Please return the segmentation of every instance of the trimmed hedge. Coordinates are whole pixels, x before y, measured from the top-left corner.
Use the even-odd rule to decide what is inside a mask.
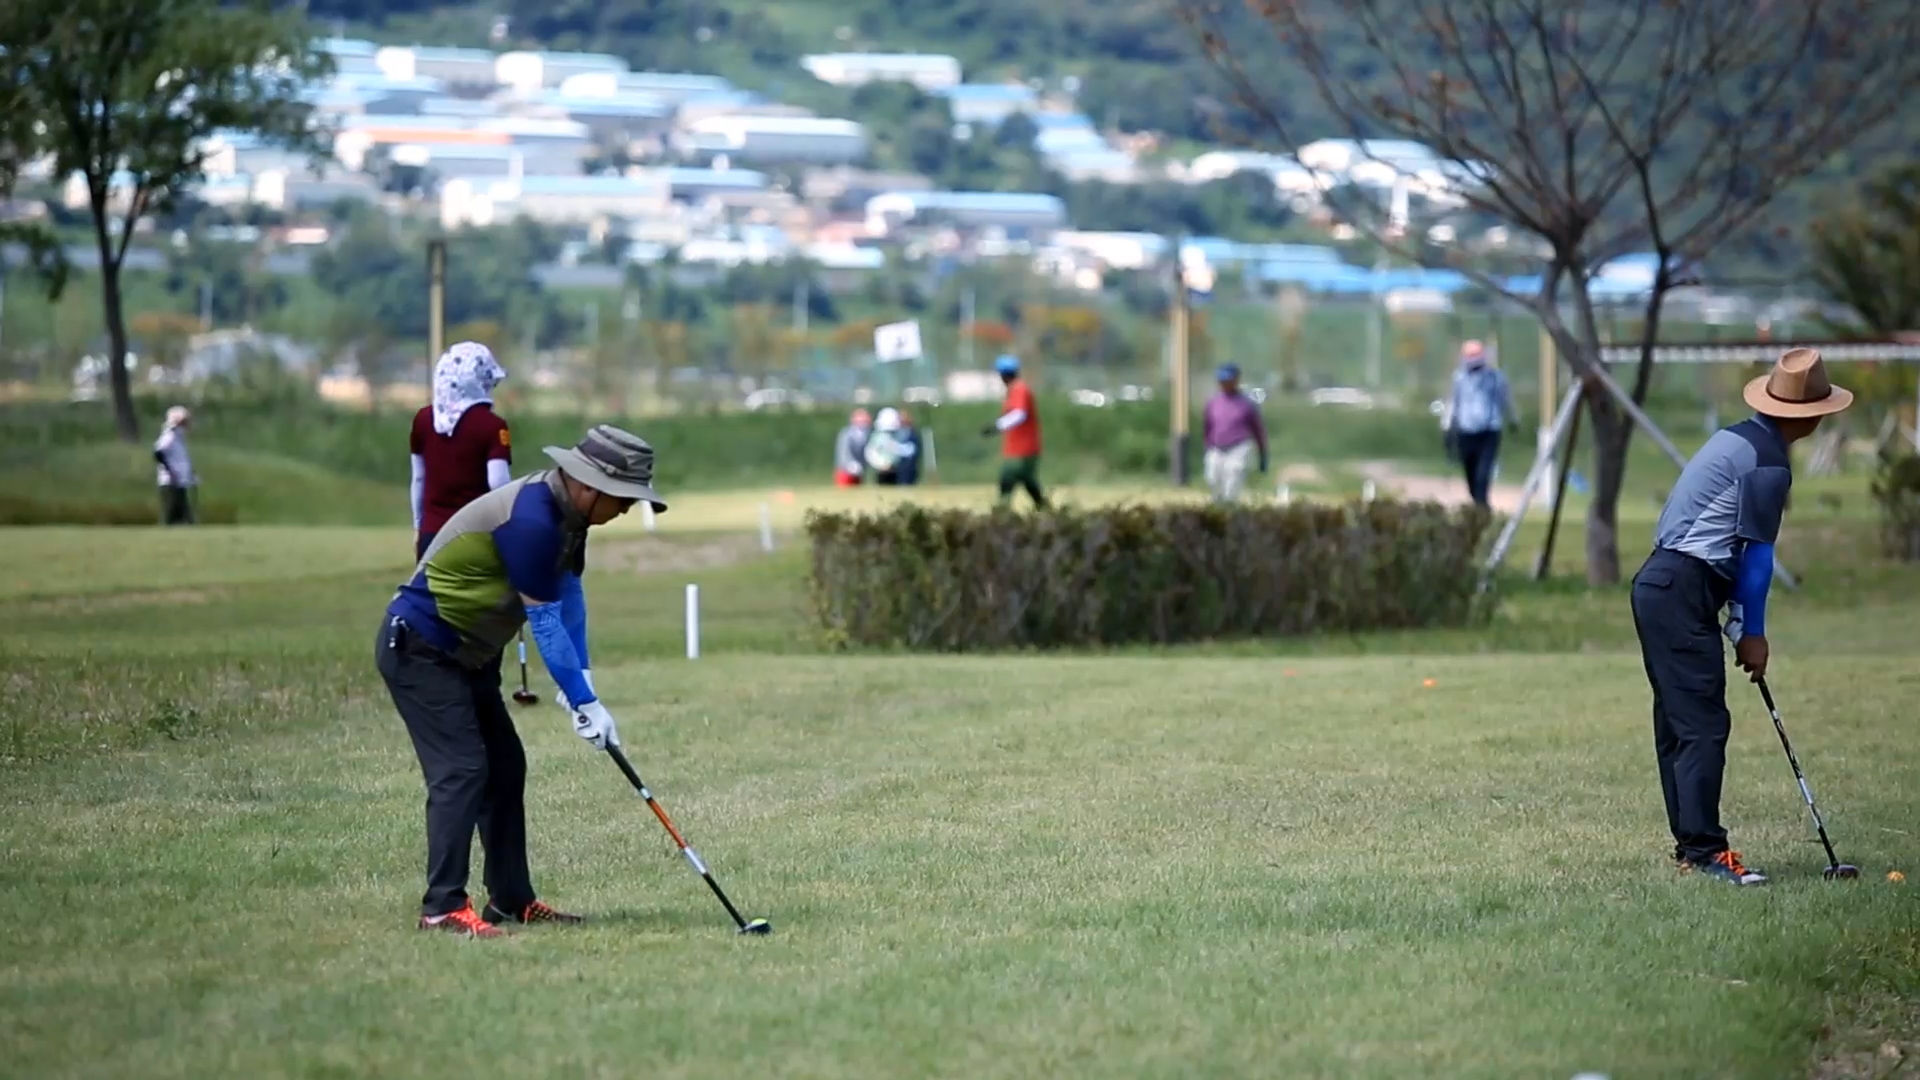
[[[948,652],[1197,641],[1224,638],[1464,625],[1476,616],[1477,555],[1492,518],[1486,511],[1377,500],[1365,504],[1224,507],[1139,505],[1021,514],[1001,509],[989,514],[906,505],[882,516],[811,512],[805,525],[812,544],[809,596],[818,627],[830,647],[887,647]]]

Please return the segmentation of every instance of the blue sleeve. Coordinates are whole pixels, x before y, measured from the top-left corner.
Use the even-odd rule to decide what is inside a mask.
[[[520,493],[506,522],[495,528],[492,536],[511,588],[538,603],[554,603],[562,600],[563,550],[564,535],[553,506],[550,492],[542,486],[529,486]]]
[[[560,604],[562,620],[581,669],[590,668],[591,664],[587,641],[587,609],[582,582],[579,576],[570,572],[563,572],[560,584]]]
[[[1732,599],[1741,605],[1745,635],[1765,636],[1765,606],[1773,574],[1774,556],[1774,544],[1749,541],[1742,552],[1736,575]]]
[[[554,681],[573,706],[577,707],[598,700],[582,674],[582,660],[576,653],[565,622],[561,602],[532,605],[528,609],[528,624],[542,659]]]

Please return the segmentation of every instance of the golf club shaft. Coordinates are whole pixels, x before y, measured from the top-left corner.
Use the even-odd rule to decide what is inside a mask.
[[[1765,679],[1761,678],[1756,682],[1794,774],[1800,790],[1808,807],[1818,835],[1829,858],[1830,865],[1838,865],[1837,855],[1829,838],[1809,785],[1785,730],[1776,704]]]
[[[523,694],[530,694],[525,634],[525,630],[523,626],[519,633],[517,647]]]
[[[618,746],[609,746],[606,751],[661,823],[677,846],[722,904],[737,926],[744,929],[746,921],[723,891],[697,853],[683,838]]]

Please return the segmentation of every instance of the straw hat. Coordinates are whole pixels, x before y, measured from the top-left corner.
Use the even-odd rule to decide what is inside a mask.
[[[1824,416],[1840,412],[1851,404],[1854,395],[1849,391],[1831,384],[1820,353],[1812,348],[1801,347],[1787,350],[1769,373],[1748,383],[1744,391],[1744,401],[1759,414],[1779,418],[1803,418]]]

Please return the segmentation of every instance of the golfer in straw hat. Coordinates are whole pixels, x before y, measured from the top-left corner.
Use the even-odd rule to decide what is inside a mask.
[[[419,926],[477,937],[498,937],[497,923],[579,922],[581,918],[551,908],[536,897],[528,866],[524,811],[525,755],[501,694],[501,655],[523,624],[528,626],[580,737],[599,749],[620,745],[614,721],[596,695],[589,670],[586,606],[581,581],[587,532],[646,500],[657,514],[668,509],[652,489],[653,451],[646,442],[622,430],[601,424],[573,448],[545,448],[557,467],[525,476],[474,500],[453,515],[433,538],[411,579],[400,588],[387,609],[376,644],[376,663],[412,740],[427,788],[427,884]],[[476,914],[466,891],[471,839],[477,828],[486,855],[487,907]]]
[[[1658,520],[1654,550],[1633,580],[1631,604],[1653,700],[1653,723],[1658,766],[1677,865],[1738,885],[1764,885],[1765,875],[1744,865],[1720,823],[1719,806],[1730,726],[1722,635],[1734,643],[1737,665],[1757,682],[1767,671],[1766,603],[1773,570],[1773,554],[1791,483],[1789,445],[1814,433],[1822,417],[1845,410],[1853,395],[1831,384],[1818,351],[1798,347],[1783,354],[1769,374],[1751,381],[1743,394],[1756,416],[1716,432],[1685,467]]]

